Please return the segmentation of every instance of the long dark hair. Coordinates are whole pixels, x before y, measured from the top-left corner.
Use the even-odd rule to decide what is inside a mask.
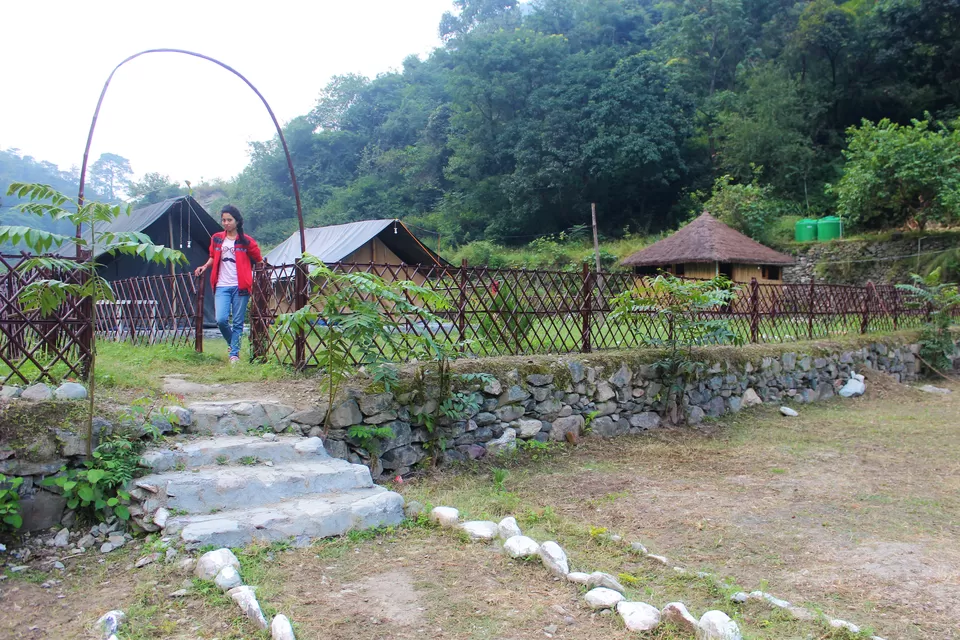
[[[230,214],[237,223],[238,240],[241,244],[246,242],[243,230],[243,218],[239,210],[236,206],[229,204],[222,206],[221,214],[226,213]]]

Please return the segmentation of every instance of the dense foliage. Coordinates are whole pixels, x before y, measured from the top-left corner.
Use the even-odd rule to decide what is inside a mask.
[[[479,240],[515,245],[589,221],[590,202],[597,202],[601,231],[609,235],[670,229],[705,204],[718,177],[731,176],[726,186],[749,186],[774,206],[773,217],[831,213],[841,195],[826,184],[843,185],[846,135],[854,146],[863,127],[883,119],[906,126],[929,111],[934,121],[955,118],[960,94],[960,0],[642,0],[455,0],[456,11],[445,16],[439,28],[445,43],[424,60],[411,55],[400,70],[371,79],[355,75],[336,76],[322,92],[313,111],[289,122],[285,130],[297,170],[310,225],[398,216],[440,234],[444,247]],[[251,162],[230,191],[247,215],[249,230],[269,246],[295,230],[292,192],[278,140],[253,144]],[[741,228],[756,236],[772,224],[749,214]],[[855,219],[869,227],[868,216]]]

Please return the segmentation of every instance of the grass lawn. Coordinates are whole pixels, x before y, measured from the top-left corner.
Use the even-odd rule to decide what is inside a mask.
[[[747,640],[847,639],[857,637],[813,621],[797,622],[762,604],[730,604],[731,591],[757,589],[859,625],[887,639],[959,638],[954,615],[960,606],[960,439],[960,386],[949,397],[923,394],[880,379],[869,381],[868,397],[803,407],[800,418],[785,419],[772,408],[753,410],[710,423],[700,430],[660,431],[650,436],[603,441],[586,438],[579,446],[527,452],[494,464],[509,471],[501,487],[493,482],[493,465],[482,465],[420,477],[395,487],[409,499],[458,507],[466,518],[517,517],[524,531],[539,541],[555,539],[567,550],[574,570],[603,570],[620,576],[633,598],[659,606],[683,600],[697,617],[709,608],[721,608],[737,619]],[[264,610],[285,613],[296,623],[298,638],[364,639],[399,638],[573,638],[590,640],[634,638],[614,616],[597,615],[582,606],[577,586],[552,579],[540,565],[506,559],[493,545],[469,544],[452,532],[412,525],[385,532],[320,541],[305,549],[254,546],[239,552],[246,583],[257,585]],[[230,602],[210,588],[195,588],[185,599],[168,597],[187,579],[168,564],[132,569],[132,563],[147,550],[125,549],[118,555],[69,559],[66,576],[12,575],[0,585],[4,599],[0,637],[85,639],[91,622],[110,608],[123,608],[131,617],[120,638],[263,638],[244,620]],[[606,540],[606,532],[645,542],[652,552],[669,557],[668,567]],[[729,581],[724,588],[671,567],[710,571]],[[676,640],[689,637],[665,625],[647,639]],[[45,589],[38,585],[49,577],[62,577],[63,584]]]

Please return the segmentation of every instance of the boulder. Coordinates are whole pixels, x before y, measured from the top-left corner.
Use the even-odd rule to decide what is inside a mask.
[[[124,612],[120,610],[111,610],[98,619],[94,626],[95,633],[103,637],[111,636],[117,633],[126,616]]]
[[[255,625],[261,629],[268,629],[268,624],[258,602],[253,588],[248,586],[238,586],[227,592],[241,610]]]
[[[215,584],[223,591],[226,592],[234,588],[242,585],[242,579],[237,569],[231,565],[227,565],[220,570],[214,579]]]
[[[659,427],[661,423],[661,418],[656,412],[641,412],[630,417],[629,421],[630,427],[639,428],[645,430],[654,429]]]
[[[359,403],[359,407],[364,416],[371,416],[385,412],[392,408],[395,396],[391,393],[381,393],[373,395],[364,395],[360,397]]]
[[[528,419],[521,419],[512,424],[517,431],[517,436],[523,438],[529,438],[539,433],[542,427],[542,423],[540,420]]]
[[[698,623],[697,619],[692,616],[684,604],[680,602],[673,602],[668,604],[660,611],[661,619],[671,623],[681,628],[687,633],[693,635],[697,632]]]
[[[584,426],[584,418],[580,415],[573,415],[568,417],[555,419],[552,423],[552,427],[550,433],[550,440],[557,441],[563,441],[567,439],[567,433],[572,434],[574,438],[579,437]]]
[[[459,522],[459,512],[456,508],[439,506],[432,509],[430,516],[430,520],[437,523],[442,527],[452,528],[458,526]]]
[[[518,385],[513,385],[504,392],[498,397],[498,407],[502,407],[511,404],[515,404],[523,401],[530,397],[530,393]]]
[[[715,610],[704,613],[701,617],[698,623],[697,630],[697,640],[742,640],[742,636],[736,623],[726,614],[720,611]]]
[[[240,567],[239,561],[230,549],[222,548],[205,553],[198,561],[194,570],[194,573],[197,578],[205,580],[213,580],[225,566],[231,566],[239,571]]]
[[[517,434],[516,430],[512,428],[506,428],[502,436],[487,443],[486,447],[488,454],[495,456],[515,450],[517,446],[516,438]]]
[[[505,541],[503,546],[504,552],[513,558],[520,558],[533,557],[538,555],[541,546],[528,536],[517,535],[509,538]]]
[[[20,395],[20,399],[33,402],[48,401],[53,399],[53,393],[47,385],[42,383],[38,383],[25,388]]]
[[[594,398],[597,403],[602,403],[615,398],[616,394],[610,384],[605,381],[603,381],[597,384],[597,389]]]
[[[629,367],[624,363],[608,380],[613,386],[621,389],[628,387],[631,383],[633,378],[633,374]]]
[[[627,630],[634,632],[644,632],[653,630],[659,625],[661,616],[660,612],[657,608],[642,602],[635,602],[619,601],[616,606],[617,613],[621,616]]]
[[[593,588],[602,587],[614,590],[622,594],[626,591],[622,584],[613,576],[611,574],[600,572],[594,572],[589,575],[587,583],[588,587]]]
[[[552,384],[554,380],[554,375],[550,374],[529,374],[526,378],[528,384],[532,386],[541,387]]]
[[[522,533],[515,518],[513,517],[505,517],[498,524],[498,536],[502,539],[506,540],[515,536],[521,536]]]
[[[742,407],[749,407],[759,405],[761,405],[763,402],[757,393],[753,388],[749,388],[743,393],[742,400]]]
[[[356,401],[351,398],[338,405],[331,414],[330,423],[332,428],[346,428],[363,422],[363,416]]]
[[[55,390],[54,395],[58,400],[81,400],[87,398],[87,389],[81,384],[73,382],[66,382]]]
[[[561,577],[565,577],[569,572],[569,567],[567,557],[562,548],[554,541],[543,542],[539,549],[538,553],[543,563],[549,571]]]
[[[589,582],[590,574],[582,572],[571,572],[567,574],[566,579],[570,582],[586,586]]]
[[[610,609],[615,607],[625,598],[622,594],[616,591],[602,587],[598,587],[590,590],[584,596],[584,600],[593,610]],[[657,613],[659,617],[659,611]]]
[[[284,614],[278,614],[274,617],[270,627],[271,633],[271,640],[295,640],[295,637],[290,620]]]
[[[469,521],[462,524],[461,528],[469,537],[473,541],[490,541],[494,539],[498,536],[498,524],[490,521]]]

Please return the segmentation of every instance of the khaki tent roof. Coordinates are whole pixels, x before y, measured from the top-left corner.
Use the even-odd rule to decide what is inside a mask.
[[[329,264],[342,261],[368,242],[377,237],[407,265],[444,265],[448,263],[418,240],[401,221],[392,219],[362,221],[345,224],[305,229],[306,252]],[[295,233],[263,257],[268,263],[277,266],[294,264],[301,255],[299,231]]]
[[[734,263],[779,265],[792,264],[795,260],[790,256],[778,252],[755,241],[722,223],[707,212],[703,214],[673,234],[625,258],[621,264],[628,266],[652,266],[679,263]]]

